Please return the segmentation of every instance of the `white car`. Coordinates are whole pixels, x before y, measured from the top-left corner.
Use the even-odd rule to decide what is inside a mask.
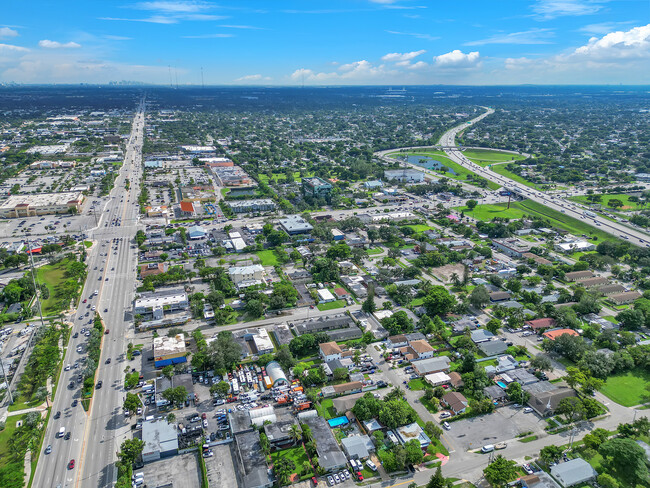
[[[529,407],[525,407],[527,408],[524,408],[523,412],[526,413],[532,413],[534,411],[533,408]]]
[[[334,479],[336,484],[338,484],[342,481],[341,480],[338,474],[334,474]]]
[[[443,428],[447,430],[450,430],[451,428],[450,424],[448,422],[444,422],[443,424]]]
[[[329,486],[333,486],[335,484],[334,479],[332,476],[328,476],[327,478],[328,484]]]

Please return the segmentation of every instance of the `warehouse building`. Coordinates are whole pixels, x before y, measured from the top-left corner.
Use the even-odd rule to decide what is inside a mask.
[[[144,448],[142,452],[142,459],[144,463],[155,461],[167,457],[178,454],[178,439],[174,423],[170,424],[165,419],[154,421],[144,421],[142,427],[142,439],[144,443]]]
[[[0,206],[0,218],[20,218],[43,215],[69,213],[80,213],[84,198],[82,192],[62,192],[60,193],[22,194],[11,195]]]
[[[290,235],[300,234],[303,233],[307,233],[313,230],[313,226],[303,218],[299,215],[290,215],[279,221],[280,226]]]
[[[173,337],[160,336],[153,339],[153,348],[154,364],[156,368],[160,368],[172,364],[182,363],[187,361],[184,334],[178,334]]]
[[[228,202],[228,204],[234,213],[245,213],[254,212],[271,211],[275,210],[276,206],[272,199],[255,199],[251,200],[236,201]]]
[[[266,367],[267,374],[270,377],[274,387],[276,386],[287,385],[289,384],[287,377],[279,363],[275,361],[271,361]]]

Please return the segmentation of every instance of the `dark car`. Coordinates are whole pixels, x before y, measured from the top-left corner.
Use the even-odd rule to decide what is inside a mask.
[[[96,388],[96,389],[100,389],[102,386],[103,382],[101,380],[97,383]]]
[[[74,340],[75,339],[78,338],[79,335],[76,331],[73,335]]]
[[[71,433],[69,432],[67,432],[64,437],[64,440],[69,440],[71,436]]]
[[[78,400],[76,399],[75,398],[72,402],[72,407],[76,407],[78,403]]]
[[[61,416],[61,412],[59,411],[57,411],[53,417],[55,419],[59,419]]]
[[[110,364],[111,362],[111,358],[109,358],[106,360],[106,364]]]

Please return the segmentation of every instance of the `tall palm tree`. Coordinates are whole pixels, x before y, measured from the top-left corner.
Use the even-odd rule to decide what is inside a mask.
[[[302,436],[302,431],[299,425],[295,424],[291,426],[289,433],[290,438],[292,439],[294,443],[296,443],[301,440]]]

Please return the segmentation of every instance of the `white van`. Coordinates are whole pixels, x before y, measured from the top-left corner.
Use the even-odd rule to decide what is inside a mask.
[[[494,451],[494,445],[489,444],[482,447],[481,450],[482,453],[488,453]]]
[[[61,427],[59,430],[58,435],[59,438],[63,437],[65,434],[65,427]]]
[[[366,464],[367,467],[373,471],[377,471],[377,467],[371,460],[367,460],[365,464]]]

